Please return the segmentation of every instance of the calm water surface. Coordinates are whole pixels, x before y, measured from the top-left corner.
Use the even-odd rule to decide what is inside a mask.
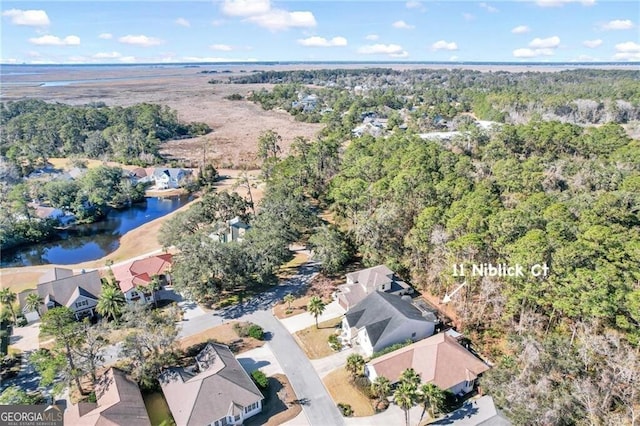
[[[62,240],[32,245],[20,248],[14,251],[3,251],[0,264],[3,267],[49,264],[71,264],[98,259],[111,253],[119,247],[119,240],[122,235],[144,224],[174,211],[187,203],[191,199],[185,195],[180,197],[160,198],[155,197],[147,198],[145,202],[133,205],[130,209],[112,210],[104,221],[85,225],[81,225],[69,230],[62,232]]]

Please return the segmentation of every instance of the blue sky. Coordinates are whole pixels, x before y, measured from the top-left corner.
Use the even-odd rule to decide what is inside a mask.
[[[640,2],[600,0],[426,1],[325,1],[230,0],[182,2],[149,0],[116,1],[2,2],[1,63],[126,63],[248,61],[499,61],[555,62],[588,61],[640,61]]]

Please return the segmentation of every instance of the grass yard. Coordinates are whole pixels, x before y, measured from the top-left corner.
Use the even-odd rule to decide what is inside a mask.
[[[285,301],[280,301],[273,309],[273,313],[277,318],[281,319],[285,318],[302,313],[307,312],[307,305],[311,297],[312,296],[305,296],[295,299],[291,304],[291,309],[289,309],[288,305]]]
[[[314,325],[305,329],[298,331],[294,335],[299,345],[303,350],[309,359],[319,359],[336,353],[328,346],[328,338],[330,335],[335,333],[337,327],[341,322],[341,317],[319,323],[319,329]]]
[[[291,278],[293,276],[298,273],[298,268],[306,263],[310,260],[309,256],[303,252],[297,251],[294,256],[295,257],[285,264],[281,266],[277,274],[278,278],[283,279]]]
[[[323,378],[323,382],[335,403],[343,403],[351,405],[354,413],[353,417],[360,417],[371,416],[375,414],[372,401],[364,395],[351,383],[349,374],[346,369],[341,367],[333,371]]]
[[[261,413],[245,421],[246,426],[262,425],[269,426],[278,426],[296,417],[302,410],[301,406],[292,402],[298,398],[296,395],[287,377],[281,374],[277,374],[269,378],[269,386],[263,402],[263,409]]]
[[[199,333],[182,339],[178,341],[179,347],[184,350],[192,346],[211,340],[227,345],[231,345],[235,341],[241,340],[242,342],[233,346],[239,349],[236,353],[242,352],[262,346],[266,342],[249,337],[241,338],[239,336],[233,328],[233,324],[238,323],[235,321],[211,328]]]

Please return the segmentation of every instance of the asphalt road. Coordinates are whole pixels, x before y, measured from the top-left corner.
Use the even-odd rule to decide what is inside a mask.
[[[302,406],[311,426],[337,426],[344,425],[344,420],[309,360],[283,325],[268,311],[261,310],[247,316],[247,319],[258,324],[271,333],[270,346],[299,399],[309,401]]]

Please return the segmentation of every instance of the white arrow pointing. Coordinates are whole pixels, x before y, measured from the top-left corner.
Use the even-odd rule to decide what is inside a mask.
[[[466,281],[459,286],[450,294],[445,294],[444,298],[442,299],[442,303],[445,304],[450,302],[451,301],[451,297],[455,295],[463,286],[467,284]]]

